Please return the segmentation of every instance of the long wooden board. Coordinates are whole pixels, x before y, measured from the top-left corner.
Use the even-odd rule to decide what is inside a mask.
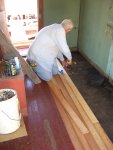
[[[73,100],[78,109],[82,116],[84,120],[86,125],[87,125],[87,127],[92,135],[96,142],[100,149],[101,148],[104,149],[102,150],[107,149],[105,144],[99,135],[92,123],[86,114],[83,110],[81,106],[79,104],[77,100],[78,99],[80,98],[78,96],[76,100],[74,97],[74,92],[72,92],[72,89],[69,90],[69,86],[67,87],[68,89],[68,91],[70,91],[69,95],[70,93],[71,97],[73,94]]]
[[[61,115],[61,117],[64,123],[68,133],[73,145],[76,150],[84,150],[84,146],[83,148],[82,144],[78,138],[76,133],[75,132],[73,127],[67,116],[66,112],[65,111],[58,101],[57,102],[57,98],[53,95],[53,96],[55,100],[55,102],[59,111]],[[86,150],[88,150],[87,148]]]
[[[76,113],[75,113],[71,107],[64,98],[59,90],[60,89],[56,89],[58,88],[50,81],[51,82],[48,82],[51,89],[59,101],[65,109],[66,111],[70,116],[70,118],[71,116],[73,120],[83,134],[88,133],[88,131],[84,124],[83,123],[79,118]]]
[[[88,105],[72,81],[66,72],[62,75],[57,75],[50,81],[48,83],[49,86],[52,94],[55,100],[57,106],[60,113],[65,126],[75,148],[75,150],[79,147],[79,145],[81,150],[82,148],[85,150],[89,149],[92,150],[113,150],[113,145],[111,141],[101,126],[95,115],[93,113]],[[77,138],[78,147],[77,146],[74,140],[74,135],[76,140]]]

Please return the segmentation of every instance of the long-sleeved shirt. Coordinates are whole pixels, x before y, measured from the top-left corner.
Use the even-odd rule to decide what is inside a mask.
[[[49,71],[53,70],[52,69],[52,67],[57,57],[58,58],[62,61],[64,60],[63,54],[64,55],[65,55],[69,61],[70,60],[72,59],[72,56],[69,48],[67,44],[66,38],[66,34],[64,29],[62,25],[60,24],[53,24],[48,26],[47,26],[40,30],[37,35],[35,39],[29,48],[28,54],[27,58],[35,61],[39,64],[45,69]]]

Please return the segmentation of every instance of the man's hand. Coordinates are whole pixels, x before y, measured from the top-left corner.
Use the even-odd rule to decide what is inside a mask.
[[[67,63],[64,59],[64,61],[61,61],[61,63],[63,67],[67,67]]]
[[[63,68],[70,66],[68,65],[72,65],[72,60],[66,60],[68,61],[65,60],[61,62],[63,67],[65,67]]]
[[[67,60],[67,64],[70,65],[72,65],[72,60]]]

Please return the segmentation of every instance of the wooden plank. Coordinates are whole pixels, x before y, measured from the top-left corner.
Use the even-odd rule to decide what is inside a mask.
[[[73,92],[72,88],[68,82],[67,83],[67,79],[66,81],[64,75],[59,75],[61,80],[59,84],[60,84],[62,81],[64,85],[67,90],[75,105],[83,119],[84,114],[85,116],[86,114],[89,118],[90,119],[91,119],[92,122],[92,112],[90,111],[89,110],[91,109],[88,109],[88,113],[86,108],[86,112],[85,110],[81,104],[80,102],[79,104],[79,97],[76,96],[74,92],[76,91]],[[91,118],[90,116],[90,112],[91,112]],[[99,122],[97,121],[95,120],[95,122]],[[87,106],[86,104],[84,107]],[[62,85],[58,86],[61,87],[61,86]],[[61,90],[63,90],[62,88]]]
[[[95,150],[99,150],[99,148],[96,143],[95,140],[92,136],[90,132],[83,135],[82,133],[81,135],[81,131],[80,133],[77,127],[71,118],[69,117],[74,129],[75,130],[77,135],[81,142],[84,148],[84,149],[89,150],[87,149]]]
[[[113,148],[110,143],[112,143],[109,138],[107,140],[107,135],[103,132],[101,127],[101,125],[99,130],[99,125],[100,125],[98,121],[93,113],[81,95],[78,90],[73,83],[67,74],[65,73],[64,75],[60,75],[53,77],[56,78],[52,80],[53,84],[51,88],[52,91],[60,102],[62,106],[65,110],[67,114],[71,116],[68,117],[71,118],[71,124],[73,124],[73,126],[78,126],[74,121],[74,116],[72,117],[69,113],[70,109],[71,110],[69,107],[68,111],[67,111],[68,110],[64,107],[68,105],[71,107],[72,106],[72,110],[76,110],[72,105],[73,103],[65,103],[70,101],[70,99],[72,99],[74,103],[76,107],[80,113],[84,121],[87,128],[88,130],[89,128],[90,133],[88,133],[84,134],[85,137],[89,143],[89,144],[91,147],[91,149],[97,149],[104,150],[113,149]],[[66,97],[71,98],[67,101],[65,100],[67,100]],[[61,80],[57,77],[60,76]],[[98,126],[96,125],[95,127],[95,124],[99,124]],[[64,100],[66,101],[64,104]],[[81,118],[79,115],[77,116]],[[95,147],[97,148],[92,148]],[[67,92],[69,93],[66,93]],[[83,105],[84,104],[86,105]]]
[[[94,125],[99,134],[103,140],[106,145],[106,146],[108,149],[109,150],[113,150],[113,146],[112,143],[107,135],[99,123],[95,123]]]
[[[77,107],[78,109],[79,107],[79,112],[80,112],[84,120],[87,127],[95,140],[97,144],[100,149],[107,150],[107,148],[105,144],[100,136],[93,125],[93,123],[92,123],[88,116],[91,115],[90,114],[87,116],[85,112],[87,111],[84,112],[82,109],[78,104],[77,100],[76,99],[75,100],[76,94],[74,98],[73,96],[73,100],[75,104]],[[74,86],[73,89],[69,83],[67,87],[68,89],[68,91],[72,92],[68,94],[72,95],[75,94],[74,88],[75,90]],[[65,78],[63,74],[62,76],[60,77],[64,79]],[[65,83],[69,81],[65,80]],[[79,96],[76,98],[79,99]],[[69,89],[70,87],[70,91]]]
[[[87,133],[87,134],[82,134],[79,129],[77,127],[73,120],[69,115],[68,113],[66,113],[68,118],[68,122],[70,122],[72,125],[75,131],[79,140],[81,143],[84,149],[84,150],[86,149],[87,150],[89,149],[95,150],[96,149],[96,150],[99,150],[99,147],[97,145],[94,139],[90,133]],[[54,84],[58,84],[58,85],[56,85],[56,87],[62,89],[62,93],[64,97],[64,90],[66,95],[65,96],[67,96],[65,97],[66,100],[66,97],[69,98],[68,94],[69,95],[68,91],[65,91],[66,90],[65,88],[64,85],[62,85],[63,84],[62,81],[60,80],[60,77],[58,81],[58,76],[55,76],[54,80],[52,80]],[[73,109],[76,112],[76,110],[74,109],[75,105],[73,105],[74,106]],[[68,102],[70,102],[71,99],[71,97]],[[61,105],[59,107],[62,107]],[[70,130],[70,129],[67,129],[67,130]],[[58,99],[56,101],[58,101]],[[67,92],[67,95],[66,92]],[[57,78],[57,79],[56,78]],[[56,81],[55,80],[56,80]],[[58,85],[59,85],[59,86]],[[57,103],[57,102],[56,102]],[[69,103],[70,104],[70,103]],[[59,109],[59,108],[58,108]],[[60,108],[61,109],[61,108]],[[62,108],[63,109],[63,108]],[[62,115],[62,114],[61,115]]]
[[[97,123],[98,121],[94,114],[84,99],[77,88],[76,87],[68,75],[64,69],[64,74],[59,76],[61,77],[63,82],[66,84],[69,84],[66,86],[69,86],[71,88],[75,95],[76,99],[78,99],[78,101],[83,108],[85,112],[86,112],[88,117],[89,117],[92,122],[93,123]],[[58,61],[58,65],[61,67],[62,67],[60,63]]]
[[[65,86],[65,83],[61,82],[63,81],[61,80],[59,75],[56,75],[52,80],[53,82],[54,80],[54,82],[57,86],[62,92],[63,95],[65,99],[69,104],[74,111],[75,111],[78,116],[79,114],[79,118],[82,119],[83,122],[83,120],[81,116],[80,113],[76,107],[76,106],[73,101],[70,94],[69,95],[68,91]]]
[[[89,133],[84,135],[87,141],[91,148],[91,150],[101,150],[99,146],[97,144],[91,133],[89,131]]]
[[[23,58],[12,44],[11,42],[5,35],[2,31],[1,29],[0,32],[0,44],[3,49],[5,49],[5,53],[15,56],[17,56],[19,58],[23,72],[25,73],[23,74],[27,74],[30,79],[36,84],[40,83],[41,82],[37,75],[36,74],[29,65]]]
[[[51,82],[53,81],[49,81],[48,84],[51,89],[59,101],[68,113],[70,116],[70,118],[71,116],[73,120],[82,133],[84,134],[90,132],[88,130],[83,123],[79,118],[77,114],[75,113],[71,107],[64,98],[61,92],[56,86],[56,85]]]
[[[70,122],[71,122],[72,125],[78,137],[78,138],[80,141],[84,149],[89,150],[91,149],[90,144],[89,145],[85,137],[85,135],[89,134],[90,133],[82,134],[78,129],[78,128],[70,116],[67,114],[68,117]]]
[[[57,75],[53,78],[52,82],[53,81],[55,85],[56,83],[57,88],[61,88],[59,89],[61,90],[63,95],[65,98],[65,99],[70,105],[77,114],[82,121],[84,121],[81,115],[81,111],[80,113],[81,110],[82,109],[82,110],[84,114],[85,113],[87,115],[84,110],[82,108],[81,105],[78,103],[79,104],[75,106],[75,104],[74,104],[72,99],[74,98],[77,102],[76,98],[72,92],[71,94],[72,90],[70,93],[70,89],[69,91],[68,87],[66,87],[66,83],[65,82],[63,83],[59,75]],[[86,148],[84,147],[88,145],[87,144],[86,142],[88,141],[89,144],[92,150],[96,150],[94,149],[98,150],[99,149],[94,139],[90,133],[83,135],[81,135],[81,134],[73,121],[70,117],[69,115],[70,122],[72,123],[73,127],[76,131],[77,136],[78,136],[82,143],[83,145],[84,143],[83,147]],[[80,110],[79,107],[81,107],[81,109]],[[84,135],[85,137],[83,137]],[[83,138],[87,138],[85,139]],[[87,141],[85,140],[87,139]]]
[[[73,83],[69,78],[67,75],[65,79],[69,81],[68,83],[70,83],[67,85],[71,86],[71,88],[74,92],[75,95],[78,100],[78,101],[83,108],[84,110],[85,111],[92,122],[92,123],[96,123],[99,122],[95,116],[86,102],[83,98],[79,91],[78,90]]]
[[[79,140],[74,130],[72,125],[69,120],[65,111],[58,101],[56,97],[54,97],[56,96],[52,94],[54,98],[56,104],[59,112],[63,121],[69,136],[73,145],[75,150],[84,150],[84,147],[83,149],[82,145]],[[86,150],[88,150],[87,148]]]

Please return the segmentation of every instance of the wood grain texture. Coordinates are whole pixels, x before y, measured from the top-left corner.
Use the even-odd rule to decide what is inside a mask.
[[[48,82],[49,86],[50,86],[51,90],[55,95],[57,97],[57,101],[58,99],[59,101],[66,111],[70,116],[73,120],[77,126],[83,134],[88,133],[88,131],[84,124],[83,123],[79,118],[76,113],[75,113],[71,107],[67,102],[63,96],[61,92],[56,86],[57,85],[53,84],[50,80],[50,82]]]
[[[74,130],[72,131],[76,134],[75,138],[78,137],[78,142],[82,144],[81,146],[85,149],[98,150],[112,150],[113,148],[112,143],[108,137],[106,133],[105,133],[96,117],[93,113],[76,87],[71,80],[66,72],[64,71],[65,73],[62,75],[56,75],[52,80],[48,82],[48,84],[51,90],[51,93],[54,95],[56,104],[61,115],[65,125],[67,119],[70,125]],[[82,130],[78,127],[80,127],[80,123],[79,126],[76,122],[78,118],[79,118],[84,125],[86,127],[88,131],[87,133],[81,132]],[[70,128],[67,127],[68,133],[70,135]],[[64,121],[63,115],[65,111],[65,117],[66,119]],[[70,136],[71,140],[73,141],[73,137]],[[73,115],[74,113],[78,116]],[[64,110],[64,111],[62,110],[63,108]],[[74,145],[74,142],[72,142],[73,143]],[[76,116],[76,120],[75,118]]]
[[[70,118],[68,118],[66,113],[63,107],[62,108],[62,104],[61,106],[60,104],[55,96],[53,95],[55,101],[58,109],[60,113],[61,116],[66,128],[70,138],[74,147],[74,149],[79,150],[84,150],[84,146],[83,148],[82,144],[79,139],[69,119]]]
[[[54,83],[58,84],[60,86],[58,86],[61,90],[63,95],[65,95],[65,99],[68,98],[69,98],[68,102],[70,103],[68,104],[74,104],[72,105],[71,106],[75,112],[77,112],[77,113],[82,121],[86,124],[83,118],[84,115],[87,115],[83,108],[82,107],[78,102],[76,98],[73,93],[73,92],[70,88],[66,82],[61,82],[63,81],[62,80],[65,81],[62,79],[61,78],[61,77],[64,78],[61,76],[62,75],[58,76],[55,76],[55,79],[53,79]],[[86,146],[88,150],[87,143],[88,142],[92,150],[93,149],[97,149],[97,150],[99,149],[96,143],[91,134],[92,133],[85,134],[84,137],[85,135],[84,139],[82,134],[81,136],[81,134],[78,130],[72,119],[70,117],[70,120],[73,126],[76,131],[76,135],[77,134],[79,139],[80,139],[82,144],[84,144],[84,150]],[[75,103],[70,102],[72,101]],[[56,83],[55,81],[56,79]],[[76,106],[76,110],[75,108]],[[78,113],[77,111],[78,110]]]
[[[107,150],[112,150],[113,148],[113,146],[111,140],[110,140],[105,132],[99,123],[95,123],[94,125],[97,131],[102,138],[104,142],[105,143],[107,148],[109,149]]]
[[[92,123],[86,114],[86,112],[82,109],[81,104],[80,106],[77,100],[78,99],[80,98],[78,96],[76,100],[74,97],[74,93],[72,89],[72,87],[69,91],[70,86],[67,86],[69,93],[72,97],[73,94],[73,100],[78,109],[81,114],[83,119],[85,122],[86,126],[89,130],[95,140],[97,144],[100,148],[106,149],[106,147],[103,141],[96,130]],[[88,115],[90,115],[89,113]],[[65,82],[66,84],[66,81]]]
[[[64,73],[62,77],[61,75],[60,77],[65,85],[66,87],[70,87],[72,91],[75,95],[75,98],[79,100],[78,101],[83,108],[84,110],[85,111],[92,122],[93,123],[97,123],[98,121],[98,120],[90,108],[87,104],[85,100],[82,96],[78,89],[77,88],[75,84],[74,86],[74,84],[64,69]],[[60,63],[58,63],[61,67],[62,67]]]

